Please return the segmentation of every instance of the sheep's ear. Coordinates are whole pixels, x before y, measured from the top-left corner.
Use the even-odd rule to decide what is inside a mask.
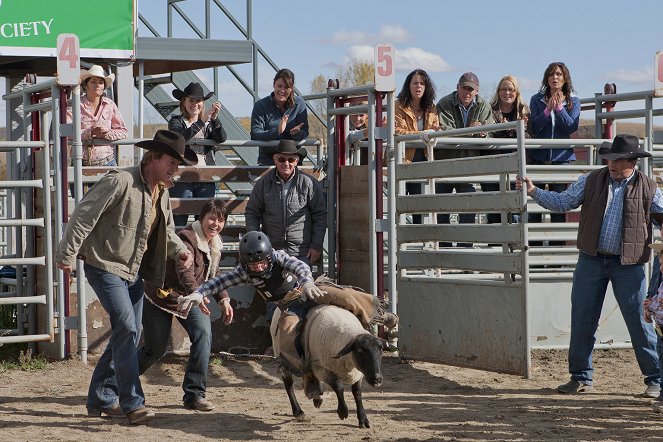
[[[354,346],[355,340],[354,342],[354,339],[348,343],[344,348],[340,350],[334,358],[339,358],[346,355],[351,352]]]

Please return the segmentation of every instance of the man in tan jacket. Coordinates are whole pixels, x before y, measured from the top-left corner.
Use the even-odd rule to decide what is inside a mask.
[[[85,274],[103,307],[108,313],[112,329],[109,341],[93,372],[87,399],[88,416],[95,417],[104,414],[113,417],[127,416],[131,424],[143,423],[154,417],[154,412],[146,408],[144,396],[140,382],[136,347],[139,341],[143,302],[143,278],[160,286],[164,280],[167,256],[176,259],[184,269],[190,267],[193,260],[190,252],[175,232],[167,188],[173,185],[172,178],[181,163],[197,164],[197,156],[185,144],[184,138],[178,133],[162,130],[156,133],[153,140],[139,142],[135,145],[147,150],[139,166],[108,172],[85,196],[77,205],[60,242],[55,261],[62,270],[69,272],[73,270],[76,258],[83,260]]]

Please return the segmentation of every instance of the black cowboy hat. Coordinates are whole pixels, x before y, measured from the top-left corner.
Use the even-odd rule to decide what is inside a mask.
[[[134,144],[138,147],[148,150],[164,153],[181,161],[189,165],[196,165],[198,162],[198,158],[194,151],[186,145],[186,141],[181,134],[167,130],[158,130],[155,134],[153,140],[145,140]]]
[[[652,155],[641,148],[637,137],[632,135],[624,134],[619,134],[614,139],[612,143],[608,142],[604,142],[598,152],[598,155],[607,160],[632,159],[647,157],[652,157]]]
[[[298,148],[296,141],[286,139],[282,139],[277,146],[272,147],[269,156],[280,153],[285,154],[297,154],[300,158],[300,164],[306,157],[308,152],[304,146]]]
[[[202,87],[198,82],[191,82],[183,91],[177,88],[171,92],[176,99],[180,100],[186,97],[189,97],[193,99],[197,99],[206,100],[210,98],[213,94],[213,92],[209,92],[206,96]]]

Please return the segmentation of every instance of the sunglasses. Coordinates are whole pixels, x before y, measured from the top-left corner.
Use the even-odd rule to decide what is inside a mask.
[[[297,162],[299,158],[295,157],[289,157],[277,156],[276,159],[279,163],[283,163],[287,161],[289,163],[293,164]]]

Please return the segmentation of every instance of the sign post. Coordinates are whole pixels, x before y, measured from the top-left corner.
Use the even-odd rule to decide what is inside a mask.
[[[385,44],[380,44],[375,46],[374,55],[375,79],[375,90],[379,92],[390,92],[395,91],[396,87],[394,58],[395,52],[393,45]]]
[[[80,75],[80,46],[77,34],[59,34],[57,40],[57,83],[61,86],[75,86],[79,83]]]
[[[663,96],[663,51],[657,51],[655,59],[655,79],[654,94],[657,98]]]

